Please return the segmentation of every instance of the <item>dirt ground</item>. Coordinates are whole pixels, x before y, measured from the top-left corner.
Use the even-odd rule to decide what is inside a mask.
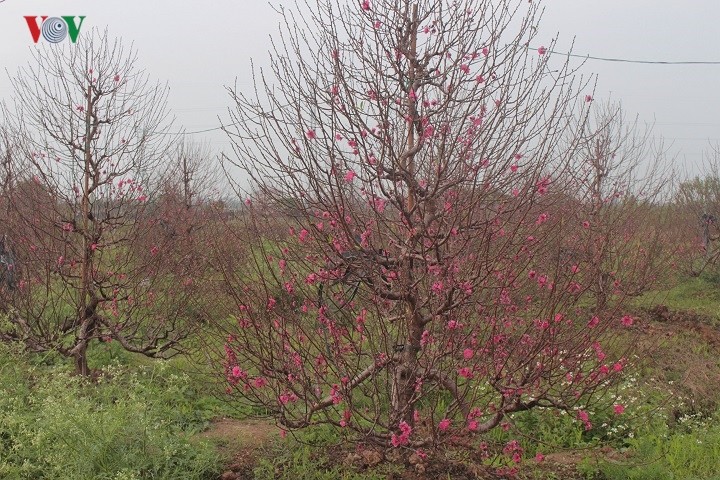
[[[252,470],[257,458],[258,450],[272,438],[279,436],[280,429],[271,421],[259,420],[241,420],[229,418],[220,418],[213,421],[207,430],[201,433],[199,437],[209,440],[218,446],[218,450],[227,458],[231,458],[220,480],[235,480],[252,478]]]

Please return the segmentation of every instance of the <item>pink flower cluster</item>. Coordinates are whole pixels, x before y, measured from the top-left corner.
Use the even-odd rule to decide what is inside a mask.
[[[397,447],[409,444],[409,438],[412,432],[412,427],[404,421],[399,423],[400,435],[393,433],[391,439],[391,443],[393,447]]]

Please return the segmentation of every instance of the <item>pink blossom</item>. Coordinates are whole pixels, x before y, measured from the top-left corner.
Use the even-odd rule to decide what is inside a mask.
[[[474,352],[472,349],[468,348],[463,351],[463,357],[465,360],[469,360],[474,356]]]
[[[603,351],[601,346],[599,342],[594,342],[592,346],[596,353],[597,357],[599,361],[603,361],[606,357],[606,355]]]
[[[342,397],[339,392],[339,386],[337,385],[333,385],[330,394],[331,399],[333,404],[336,405],[340,404],[342,401]]]
[[[352,182],[356,175],[354,171],[350,170],[345,174],[344,178],[345,182],[350,183]]]
[[[307,238],[309,234],[307,230],[306,229],[302,229],[299,234],[299,241],[302,242],[306,241]]]
[[[625,409],[625,407],[621,404],[615,404],[613,408],[614,412],[616,415],[620,415],[624,413]]]
[[[439,281],[435,282],[434,282],[431,288],[434,294],[439,294],[442,292],[443,288],[443,282]]]
[[[586,95],[585,98],[585,102],[589,103],[592,102],[593,98],[591,95]]]
[[[464,378],[469,379],[473,377],[473,372],[471,368],[469,367],[463,367],[458,370],[458,375]]]
[[[375,198],[373,202],[375,210],[379,213],[383,213],[385,209],[386,205],[386,201],[382,199],[379,198]]]
[[[460,69],[463,73],[468,74],[470,73],[470,68],[468,64],[462,64],[460,67]]]
[[[510,168],[511,172],[517,172],[518,168],[518,165],[516,164],[512,164]]]
[[[545,459],[545,455],[540,452],[538,452],[535,457],[535,461],[539,463],[543,462]]]
[[[629,315],[625,315],[621,318],[621,322],[623,326],[628,327],[632,326],[634,321],[632,317]]]
[[[483,83],[484,81],[484,77],[481,75],[477,75],[476,78],[475,77],[477,83]]]
[[[317,135],[314,129],[309,129],[306,131],[306,135],[308,139],[316,139],[317,137]]]
[[[114,77],[114,81],[117,82],[121,81],[120,80],[120,75],[118,74],[117,73]]]
[[[370,1],[368,0],[363,0],[361,3],[361,7],[363,11],[369,11],[371,10]]]
[[[451,424],[451,420],[447,418],[445,418],[439,422],[438,427],[439,430],[444,432],[445,431],[449,428]]]
[[[483,56],[485,56],[487,57],[489,53],[489,51],[488,47],[483,47],[482,52]]]
[[[548,192],[547,191],[550,183],[550,179],[546,177],[543,178],[537,182],[537,188],[538,194],[543,195]]]
[[[538,49],[538,54],[542,56],[543,55],[547,52],[547,51],[546,47],[542,46],[541,45]]]
[[[412,427],[404,421],[399,423],[399,428],[401,432],[400,435],[393,434],[391,438],[391,443],[394,447],[398,447],[402,445],[409,443],[409,438],[412,432]]]
[[[242,371],[239,366],[234,366],[232,369],[232,371],[233,377],[238,378],[242,375]]]
[[[583,221],[582,226],[587,229],[590,227],[590,222],[586,220],[587,221]]]
[[[598,316],[593,316],[589,322],[588,323],[588,327],[590,328],[594,328],[599,324],[600,320]]]

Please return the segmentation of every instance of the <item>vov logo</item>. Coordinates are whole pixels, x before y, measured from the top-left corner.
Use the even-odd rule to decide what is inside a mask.
[[[38,43],[41,35],[48,43],[59,43],[69,36],[71,42],[75,44],[84,20],[86,16],[62,16],[58,17],[38,16],[24,16],[34,43]],[[80,19],[76,24],[76,18]]]

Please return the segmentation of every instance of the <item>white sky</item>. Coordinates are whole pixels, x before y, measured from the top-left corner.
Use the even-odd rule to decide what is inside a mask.
[[[108,28],[111,35],[122,37],[127,43],[134,42],[142,64],[153,78],[171,84],[170,107],[177,118],[176,129],[199,130],[219,126],[218,116],[225,118],[230,101],[224,87],[237,81],[240,89],[250,88],[249,67],[251,57],[260,64],[266,63],[269,36],[277,31],[279,16],[262,0],[212,0],[204,2],[177,0],[6,0],[0,3],[0,66],[12,74],[30,58],[30,51],[34,47],[23,15],[86,15],[81,34],[93,27]],[[547,44],[559,32],[558,50],[567,51],[574,38],[576,54],[644,60],[675,61],[720,61],[720,36],[717,21],[720,16],[720,0],[547,0],[539,38]],[[638,114],[641,122],[655,122],[655,134],[673,145],[679,168],[695,171],[711,141],[720,144],[720,65],[677,66],[616,63],[588,60],[583,67],[583,73],[598,73],[599,79],[595,99],[620,99],[629,115]],[[195,136],[209,142],[215,150],[229,149],[229,143],[220,131]],[[0,99],[10,99],[8,75],[3,70],[0,74]]]

